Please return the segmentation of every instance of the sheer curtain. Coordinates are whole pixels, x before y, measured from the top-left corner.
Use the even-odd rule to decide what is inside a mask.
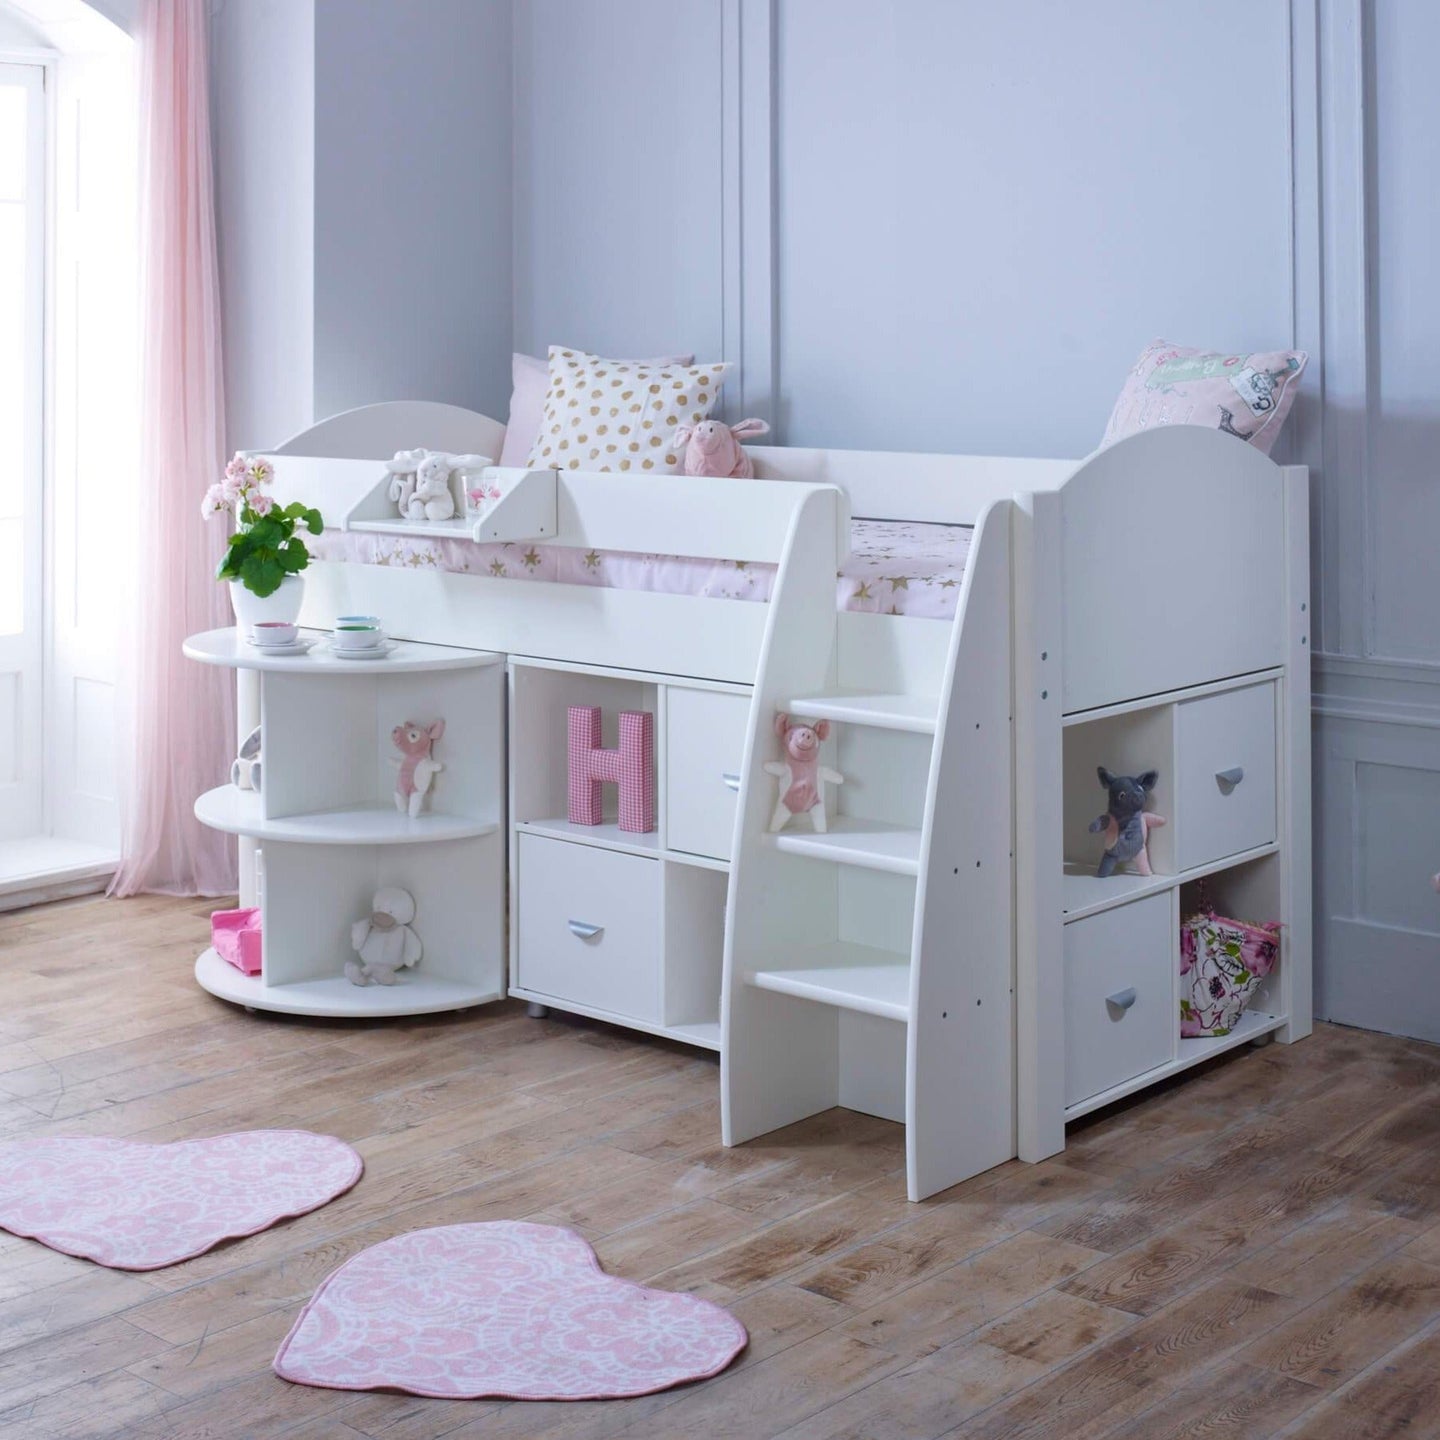
[[[140,248],[142,267],[141,479],[137,514],[135,641],[129,669],[133,729],[121,863],[110,893],[227,894],[237,885],[233,840],[196,822],[191,808],[197,795],[224,779],[236,749],[232,673],[186,660],[179,649],[186,634],[231,623],[227,592],[213,577],[224,538],[219,526],[202,523],[199,504],[207,487],[222,471],[224,452],[220,322],[208,89],[206,0],[142,0],[136,31],[139,67]]]

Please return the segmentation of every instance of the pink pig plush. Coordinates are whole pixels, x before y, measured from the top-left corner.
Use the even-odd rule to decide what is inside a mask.
[[[740,442],[744,437],[765,435],[771,428],[763,420],[751,418],[732,426],[708,419],[695,425],[682,425],[674,432],[673,443],[675,447],[685,446],[680,472],[688,476],[709,476],[725,478],[754,478],[753,461]]]
[[[391,763],[399,766],[394,797],[397,809],[413,818],[419,815],[435,775],[445,767],[432,758],[433,745],[444,735],[445,721],[441,719],[426,727],[408,720],[392,729],[392,740],[401,753],[400,758],[391,757]]]
[[[768,828],[772,833],[782,830],[792,815],[808,814],[816,832],[825,833],[827,825],[823,785],[844,783],[844,777],[838,772],[820,763],[820,745],[829,735],[829,722],[823,719],[812,725],[781,712],[776,715],[774,728],[784,745],[786,760],[766,762],[764,769],[780,779],[780,794]]]

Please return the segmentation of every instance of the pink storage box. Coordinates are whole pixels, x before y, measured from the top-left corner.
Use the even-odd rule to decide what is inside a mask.
[[[212,946],[220,957],[247,975],[259,975],[261,971],[262,940],[261,933],[261,913],[257,907],[212,912]]]

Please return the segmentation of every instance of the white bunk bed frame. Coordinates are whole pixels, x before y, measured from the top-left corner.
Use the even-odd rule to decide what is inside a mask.
[[[769,604],[508,580],[402,567],[316,563],[308,572],[303,625],[328,626],[339,613],[380,613],[395,637],[557,662],[753,687],[728,883],[720,1025],[724,1143],[737,1144],[839,1104],[905,1121],[909,1194],[917,1200],[1014,1156],[1035,1161],[1064,1148],[1066,1106],[1066,913],[1082,880],[1065,876],[1065,746],[1068,727],[1260,678],[1276,694],[1276,836],[1240,859],[1266,862],[1264,894],[1286,926],[1282,963],[1269,989],[1266,1033],[1288,1042],[1310,1032],[1308,479],[1303,467],[1279,467],[1249,445],[1207,428],[1172,427],[1138,435],[1080,461],[754,448],[756,481],[494,470],[504,495],[482,523],[452,522],[435,533],[770,563],[780,567]],[[368,407],[326,420],[273,451],[279,498],[301,498],[358,528],[417,533],[365,503],[383,479],[375,462],[419,442],[440,450],[499,454],[503,427],[457,407],[407,402]],[[838,722],[842,732],[878,732],[867,802],[883,812],[886,758],[921,735],[923,811],[908,827],[855,816],[816,838],[801,823],[778,838],[764,833],[774,799],[772,719],[777,708]],[[976,527],[954,622],[835,611],[836,560],[847,552],[850,515]],[[1086,893],[1082,906],[1103,911],[1130,893],[1128,880],[1117,891]],[[894,877],[914,877],[911,914],[899,916]],[[1167,1075],[1239,1038],[1171,1058]],[[1159,1078],[1155,1070],[1115,1086],[1109,1100]],[[1178,914],[1181,876],[1168,880]],[[915,770],[901,757],[897,784]]]

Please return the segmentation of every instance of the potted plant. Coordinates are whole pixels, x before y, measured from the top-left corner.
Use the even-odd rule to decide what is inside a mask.
[[[304,542],[296,533],[302,523],[311,534],[319,535],[325,526],[319,511],[298,502],[280,507],[266,489],[273,479],[274,468],[270,461],[237,453],[226,466],[224,479],[208,488],[201,509],[206,519],[223,513],[234,515],[235,527],[217,571],[217,579],[228,581],[233,609],[242,631],[264,620],[296,621],[301,607],[304,586],[300,575],[311,558]]]

